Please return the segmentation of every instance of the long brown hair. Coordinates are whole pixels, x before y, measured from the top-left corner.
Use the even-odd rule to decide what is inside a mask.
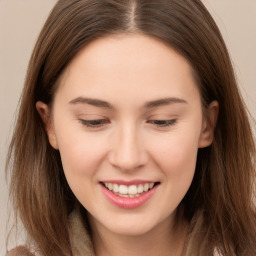
[[[11,177],[10,194],[16,214],[20,217],[29,237],[35,242],[43,255],[72,255],[69,238],[67,216],[74,207],[76,200],[65,179],[59,153],[50,146],[43,124],[34,106],[39,100],[51,105],[58,83],[58,79],[75,55],[90,42],[105,35],[121,33],[136,33],[145,34],[161,40],[177,51],[188,60],[193,68],[198,84],[204,109],[213,100],[218,100],[220,110],[213,143],[210,147],[199,149],[195,175],[191,186],[181,204],[184,205],[184,216],[190,223],[190,233],[186,255],[211,255],[215,247],[224,255],[256,255],[256,228],[255,205],[253,201],[255,182],[255,162],[256,158],[255,147],[246,109],[238,89],[229,55],[219,30],[210,14],[199,0],[92,0],[59,0],[45,23],[37,42],[30,61],[15,129],[8,155],[7,168]]]

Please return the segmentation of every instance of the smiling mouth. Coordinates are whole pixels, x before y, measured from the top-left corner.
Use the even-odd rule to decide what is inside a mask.
[[[119,184],[107,182],[101,182],[102,185],[107,189],[112,192],[112,193],[121,197],[130,198],[138,197],[146,193],[152,189],[156,186],[160,184],[160,182],[156,182],[146,183],[135,185],[129,185],[129,186],[122,184],[119,185]]]

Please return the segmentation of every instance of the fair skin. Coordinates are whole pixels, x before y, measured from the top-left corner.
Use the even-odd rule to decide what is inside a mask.
[[[148,255],[181,255],[186,234],[186,222],[176,220],[177,208],[190,186],[194,174],[198,148],[208,147],[212,142],[214,126],[217,118],[218,108],[217,102],[212,102],[207,112],[207,116],[203,116],[199,90],[194,78],[191,67],[185,59],[171,48],[153,38],[136,34],[122,34],[98,39],[82,49],[69,65],[62,76],[54,100],[52,109],[42,102],[37,102],[36,107],[44,122],[51,146],[60,151],[64,172],[71,189],[79,201],[88,211],[96,256],[143,255],[146,251]],[[128,190],[135,187],[135,196]],[[118,192],[112,190],[114,186],[118,188]],[[145,187],[144,193],[138,190]]]

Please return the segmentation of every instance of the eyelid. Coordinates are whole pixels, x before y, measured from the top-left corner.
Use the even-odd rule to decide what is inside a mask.
[[[166,128],[172,126],[174,126],[177,122],[177,118],[172,118],[174,119],[152,119],[147,121],[147,123],[149,123],[157,127],[158,128]]]
[[[110,123],[110,121],[109,120],[104,118],[94,119],[82,119],[80,118],[78,119],[81,124],[89,128],[95,129],[100,128]]]

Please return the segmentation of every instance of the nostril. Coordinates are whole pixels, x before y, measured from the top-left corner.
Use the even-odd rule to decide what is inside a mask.
[[[115,139],[111,142],[111,149],[108,154],[108,159],[112,166],[122,171],[131,171],[136,170],[140,168],[146,164],[148,160],[148,156],[146,151],[141,145],[137,139],[134,137],[136,137],[133,133],[133,135],[122,136],[119,140]]]
[[[115,156],[111,156],[109,159],[110,164],[121,171],[136,171],[146,165],[147,161],[147,159],[146,157],[137,155],[138,156],[122,156],[119,151]]]

